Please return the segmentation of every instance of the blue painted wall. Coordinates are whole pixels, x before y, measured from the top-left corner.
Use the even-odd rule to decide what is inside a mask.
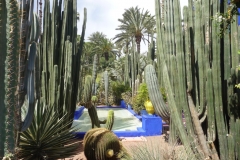
[[[137,127],[137,130],[135,131],[112,131],[119,137],[133,137],[146,136],[161,135],[162,133],[162,118],[156,115],[148,115],[147,112],[142,111],[142,115],[139,115],[134,112],[131,108],[132,107],[128,107],[128,111],[134,115],[137,118],[142,121],[142,127]],[[83,105],[82,107],[75,111],[74,120],[77,120],[82,114],[84,109]],[[83,138],[86,132],[76,132],[76,137],[81,138]],[[120,108],[126,108],[127,105],[123,103],[123,107],[121,104]],[[103,108],[112,108],[107,106]],[[112,107],[115,108],[117,107]]]

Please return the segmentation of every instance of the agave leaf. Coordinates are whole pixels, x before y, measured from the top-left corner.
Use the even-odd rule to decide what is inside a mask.
[[[79,143],[74,141],[75,137],[73,128],[68,128],[67,126],[72,123],[65,120],[69,118],[65,115],[61,118],[59,118],[59,114],[56,114],[56,106],[51,107],[43,106],[41,109],[37,108],[37,112],[34,117],[33,122],[29,128],[25,131],[21,133],[20,137],[20,141],[18,153],[18,158],[29,159],[55,159],[66,158],[75,155],[77,152],[79,147]]]

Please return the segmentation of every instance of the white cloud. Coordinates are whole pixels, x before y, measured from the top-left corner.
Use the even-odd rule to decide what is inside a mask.
[[[87,25],[85,35],[85,40],[87,40],[88,36],[94,32],[98,31],[103,33],[108,36],[106,37],[109,38],[113,38],[120,31],[114,30],[121,24],[118,21],[119,18],[122,18],[122,15],[126,9],[137,6],[140,8],[144,8],[144,10],[149,10],[149,12],[153,15],[155,15],[155,0],[82,0],[78,0],[78,9],[77,9],[80,14],[80,20],[78,23],[78,34],[82,33],[81,32],[83,15],[83,7],[87,8]],[[187,0],[181,0],[181,6],[186,5],[187,5]],[[144,47],[141,51],[146,51],[148,47]]]

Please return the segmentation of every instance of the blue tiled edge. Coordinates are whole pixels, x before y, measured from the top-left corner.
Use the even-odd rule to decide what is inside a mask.
[[[74,120],[80,119],[79,118],[82,114],[85,107],[83,106],[81,106],[75,111],[74,116]]]

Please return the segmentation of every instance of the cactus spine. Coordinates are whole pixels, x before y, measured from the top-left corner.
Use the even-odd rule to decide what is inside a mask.
[[[98,55],[96,54],[94,55],[93,64],[92,79],[92,94],[95,95],[96,95],[96,81],[97,71],[97,67]]]
[[[238,152],[240,147],[236,145],[240,142],[238,138],[239,134],[239,102],[240,92],[234,88],[234,85],[240,81],[239,76],[240,72],[235,69],[239,62],[239,56],[237,55],[239,34],[239,28],[237,24],[237,16],[233,16],[234,21],[229,28],[228,32],[224,33],[223,37],[219,37],[218,34],[225,26],[225,21],[223,21],[223,25],[219,25],[219,21],[209,19],[212,17],[216,17],[216,13],[228,12],[230,7],[227,1],[216,2],[205,0],[201,1],[199,0],[195,1],[189,0],[188,7],[184,7],[183,12],[183,26],[181,20],[179,0],[163,1],[166,12],[161,12],[160,0],[156,0],[157,42],[157,62],[159,83],[163,85],[166,90],[168,97],[168,102],[171,113],[171,125],[179,131],[173,133],[178,133],[182,141],[185,146],[191,145],[192,151],[195,158],[200,159],[212,157],[212,159],[229,159],[240,159]],[[186,122],[186,130],[183,129],[181,114],[183,111]],[[162,25],[161,13],[164,13],[164,28]],[[197,140],[199,143],[189,143]],[[220,153],[216,154],[217,150]]]
[[[86,9],[84,9],[84,15],[82,31],[80,43],[77,49],[76,42],[76,34],[77,36],[76,27],[77,29],[76,23],[77,19],[76,0],[66,0],[62,1],[54,0],[52,7],[52,14],[50,11],[50,1],[46,0],[44,8],[43,27],[43,31],[39,53],[40,74],[41,88],[41,93],[40,98],[44,99],[44,103],[49,105],[49,107],[56,105],[64,112],[59,115],[59,117],[66,113],[71,121],[76,107],[76,101],[78,93],[79,83],[79,74],[81,63],[80,63],[86,25]]]
[[[112,132],[107,129],[103,128],[96,128],[88,131],[84,137],[83,143],[84,145],[84,153],[87,159],[96,160],[109,160],[126,159],[130,159],[130,156],[123,147],[117,136]]]
[[[153,65],[149,64],[145,67],[145,79],[147,86],[149,94],[149,97],[154,107],[155,112],[163,118],[163,120],[168,121],[169,121],[170,112],[168,107],[166,105],[162,97],[161,93],[159,89],[160,89],[158,80]]]
[[[108,96],[109,82],[108,71],[104,71],[104,76],[103,74],[104,80],[105,94],[105,102],[108,106],[109,101],[108,103]]]
[[[0,0],[0,25],[1,29],[0,33],[1,51],[0,59],[1,63],[1,73],[0,81],[1,85],[0,108],[1,113],[0,114],[1,118],[0,127],[0,157],[3,157],[4,155],[14,153],[15,141],[15,117],[15,105],[16,107],[15,95],[17,84],[17,68],[18,54],[20,49],[19,40],[19,22],[18,5],[16,0]]]
[[[114,111],[113,110],[109,110],[108,113],[108,115],[106,123],[106,129],[111,130],[112,130],[113,125],[114,121]]]

